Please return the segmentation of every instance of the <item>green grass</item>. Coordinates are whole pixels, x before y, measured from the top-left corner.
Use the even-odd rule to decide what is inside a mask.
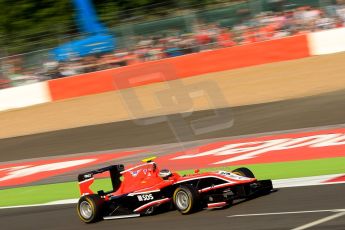
[[[259,179],[279,179],[299,177],[313,176],[342,173],[345,173],[345,157],[340,157],[338,158],[332,158],[324,159],[289,162],[262,164],[246,165],[227,167],[210,168],[202,169],[201,172],[219,170],[232,170],[239,167],[249,167]],[[68,182],[66,183],[62,183],[15,188],[0,190],[0,207],[7,206],[21,205],[38,204],[59,200],[77,198],[79,197],[79,190],[77,182]],[[96,191],[102,189],[106,191],[110,189],[109,179],[98,179],[91,187]],[[181,175],[193,173],[195,170],[186,170],[184,171],[180,171]]]
[[[338,158],[332,158],[313,160],[298,161],[286,162],[273,163],[265,164],[257,164],[236,166],[224,167],[212,168],[208,168],[200,170],[201,172],[219,170],[233,170],[239,167],[246,167],[250,169],[254,172],[255,176],[259,179],[280,179],[301,177],[314,176],[325,175],[330,174],[345,173],[345,157],[340,157]],[[194,170],[187,170],[179,172],[182,174],[189,174],[194,172]]]

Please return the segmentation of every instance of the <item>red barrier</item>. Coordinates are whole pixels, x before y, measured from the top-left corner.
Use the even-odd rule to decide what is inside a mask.
[[[245,67],[262,64],[309,57],[310,56],[306,34],[300,36],[296,36],[280,39],[250,44],[228,48],[220,49],[208,52],[199,53],[187,56],[183,56],[178,58],[168,60],[173,63],[177,71],[178,76],[185,77],[203,74],[207,73],[227,70]]]
[[[177,78],[184,78],[209,73],[269,63],[297,59],[303,58],[311,56],[308,48],[307,35],[299,35],[280,39],[215,50],[192,54],[174,58],[170,58],[157,61],[142,63],[119,68],[101,71],[60,79],[49,81],[49,84],[52,100],[57,100],[95,94],[120,89],[161,82],[165,80],[173,80]],[[170,74],[163,79],[162,77],[147,78],[147,81],[138,81],[128,84],[128,80],[131,74],[126,74],[127,71],[139,76],[142,70],[154,68],[158,64],[162,64],[163,68],[171,66],[172,70],[177,74]],[[115,85],[114,80],[117,75],[122,75],[121,79],[116,80],[119,84]]]

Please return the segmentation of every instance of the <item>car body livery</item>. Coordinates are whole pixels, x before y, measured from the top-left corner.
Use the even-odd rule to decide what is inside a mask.
[[[86,223],[90,223],[98,221],[102,219],[112,219],[134,217],[153,214],[155,211],[162,210],[176,209],[183,214],[188,214],[204,208],[219,208],[231,205],[234,200],[251,198],[270,193],[273,189],[271,180],[259,180],[255,179],[253,174],[248,168],[239,168],[230,172],[226,171],[209,172],[201,173],[196,170],[194,174],[182,176],[175,172],[171,173],[168,169],[159,170],[155,162],[150,158],[143,163],[125,170],[124,165],[114,165],[78,175],[79,186],[81,195],[77,208],[80,219]],[[94,181],[94,174],[109,172],[112,186],[112,191],[102,191],[93,192],[90,187]]]

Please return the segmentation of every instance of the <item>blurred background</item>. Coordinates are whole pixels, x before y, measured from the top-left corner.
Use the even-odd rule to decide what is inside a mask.
[[[299,34],[340,27],[344,27],[345,17],[345,8],[344,1],[338,0],[249,0],[245,1],[231,0],[193,0],[181,1],[167,0],[163,1],[151,0],[43,0],[39,1],[23,0],[16,1],[2,0],[0,4],[0,89],[41,81],[134,64],[140,62],[178,56],[196,52],[257,42]]]

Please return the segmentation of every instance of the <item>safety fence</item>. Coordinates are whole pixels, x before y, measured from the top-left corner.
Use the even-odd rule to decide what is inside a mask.
[[[145,19],[140,13],[140,9],[133,9],[135,17],[129,19],[114,27],[110,26],[110,31],[116,35],[119,52],[114,55],[121,55],[122,51],[131,51],[147,41],[146,38],[155,36],[168,38],[172,41],[174,37],[182,37],[188,39],[191,33],[195,33],[200,27],[207,27],[215,24],[223,28],[233,28],[245,22],[251,26],[257,26],[258,22],[254,20],[259,15],[264,12],[284,12],[296,9],[302,6],[320,7],[330,16],[335,15],[335,4],[339,1],[331,0],[247,0],[245,1],[217,1],[219,4],[201,6],[199,5],[188,5],[185,3],[178,4],[177,8],[174,13],[168,12],[159,12],[160,16],[156,17],[152,20]],[[22,54],[6,56],[6,54],[11,54],[10,48],[2,45],[0,52],[6,57],[0,57],[0,89],[46,80],[50,78],[55,78],[54,74],[48,73],[53,69],[56,64],[52,61],[52,57],[50,52],[52,46],[62,44],[67,41],[77,39],[86,34],[70,34],[68,35],[61,35],[64,39],[46,37],[34,39],[34,47],[40,47],[40,50]],[[247,35],[243,34],[239,35],[233,32],[233,39],[240,45]],[[50,46],[46,46],[46,39],[55,40]],[[31,46],[32,44],[23,42],[23,46]],[[113,18],[110,17],[109,21],[103,21],[111,24]],[[207,49],[207,45],[200,48]],[[119,61],[116,65],[123,65]],[[289,32],[281,32],[289,35]],[[211,27],[206,29],[213,30]]]

